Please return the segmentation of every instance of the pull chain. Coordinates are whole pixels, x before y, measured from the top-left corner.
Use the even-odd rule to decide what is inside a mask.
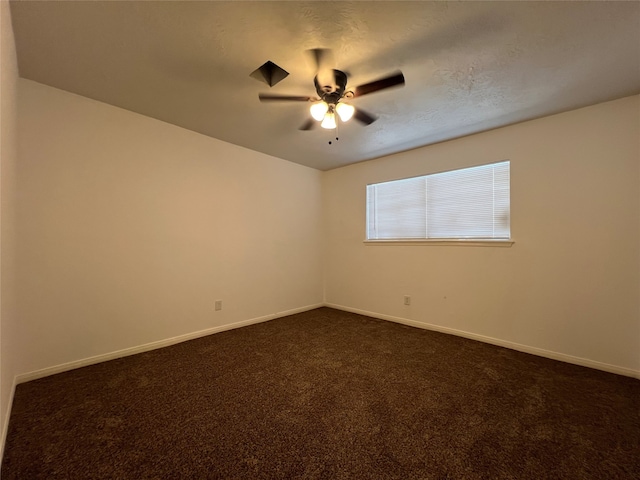
[[[339,140],[338,133],[338,123],[336,120],[336,126],[334,130],[335,138],[336,142],[337,141]],[[332,145],[332,140],[329,140],[328,143],[330,145]]]

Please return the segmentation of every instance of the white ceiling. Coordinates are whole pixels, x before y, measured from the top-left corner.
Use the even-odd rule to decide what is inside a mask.
[[[321,170],[329,169],[550,114],[640,93],[640,2],[348,2],[90,1],[13,1],[11,7],[21,77],[26,78],[171,123],[219,139]],[[407,85],[354,99],[352,104],[380,118],[368,127],[353,120],[339,128],[340,141],[328,144],[333,132],[319,128],[306,132],[297,129],[309,116],[307,103],[260,103],[258,92],[313,96],[313,69],[304,51],[315,48],[332,48],[337,68],[348,72],[350,88],[401,69]],[[291,74],[272,89],[248,75],[269,59]]]

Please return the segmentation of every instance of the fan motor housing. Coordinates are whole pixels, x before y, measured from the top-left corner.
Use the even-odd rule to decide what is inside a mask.
[[[338,103],[345,93],[347,81],[347,76],[343,71],[333,69],[334,83],[333,85],[320,85],[317,75],[314,79],[314,82],[317,94],[324,101],[329,104],[334,104]]]

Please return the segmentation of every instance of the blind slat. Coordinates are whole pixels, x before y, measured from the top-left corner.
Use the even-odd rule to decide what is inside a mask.
[[[376,184],[367,185],[367,239],[472,238],[510,238],[510,161]]]

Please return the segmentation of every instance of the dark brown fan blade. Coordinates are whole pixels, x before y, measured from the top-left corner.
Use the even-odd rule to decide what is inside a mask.
[[[334,85],[335,82],[333,70],[334,66],[334,59],[332,49],[317,48],[313,49],[307,50],[307,54],[310,59],[310,62],[314,70],[314,74],[318,80],[319,84],[323,86],[326,85]]]
[[[319,71],[325,69],[329,70],[333,69],[334,60],[333,55],[331,49],[318,48],[314,49],[306,50],[309,56],[314,69],[315,69],[314,74],[317,75]]]
[[[316,126],[317,122],[317,121],[311,118],[299,127],[299,130],[306,131],[313,129]]]
[[[368,94],[384,89],[400,85],[404,85],[405,81],[402,72],[398,72],[398,73],[382,79],[362,85],[358,86],[354,91],[354,97],[356,97]]]
[[[377,120],[377,118],[367,113],[360,109],[356,108],[354,114],[354,118],[359,121],[365,125],[369,125],[375,121]]]
[[[260,93],[259,96],[260,101],[312,101],[314,97],[302,96],[288,95],[284,95],[270,94]]]

